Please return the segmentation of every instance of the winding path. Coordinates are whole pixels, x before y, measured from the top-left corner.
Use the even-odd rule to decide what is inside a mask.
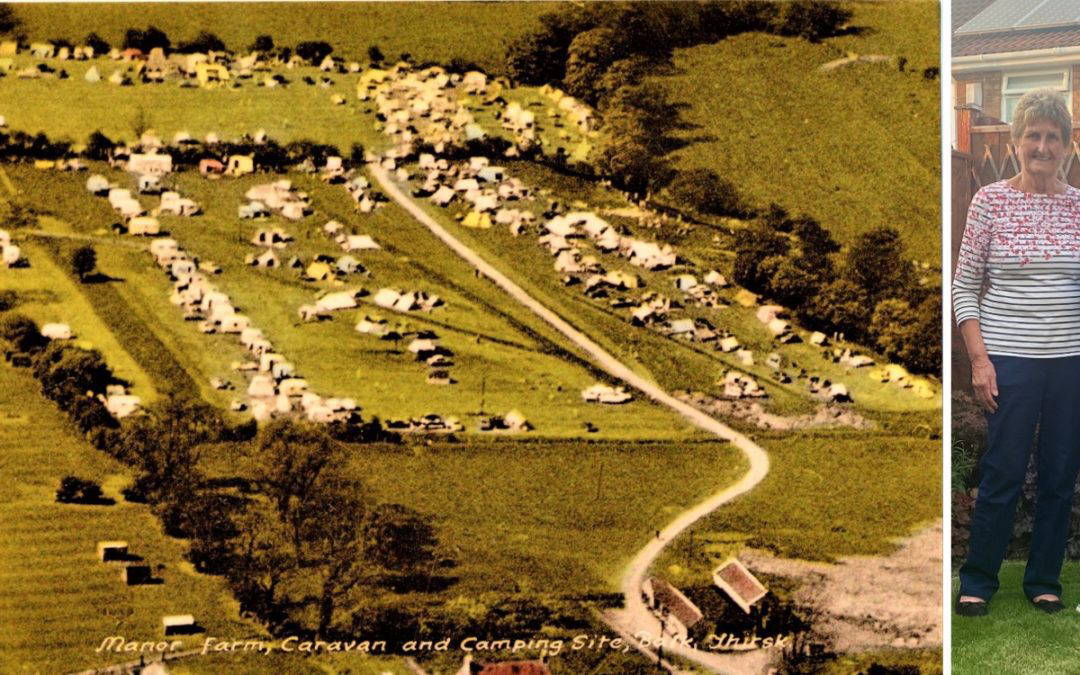
[[[542,304],[440,225],[426,213],[392,181],[386,171],[372,162],[367,168],[385,192],[390,197],[452,250],[512,297],[561,333],[592,357],[598,365],[613,377],[633,387],[655,401],[672,409],[696,426],[730,442],[744,453],[749,463],[749,471],[736,483],[722,490],[681,514],[635,555],[624,572],[621,587],[625,600],[625,608],[617,621],[630,634],[651,636],[654,643],[660,635],[660,624],[642,600],[641,587],[648,569],[668,543],[698,520],[736,497],[749,491],[763,479],[769,470],[769,460],[764,450],[748,438],[699,410],[675,398],[655,384],[640,376],[554,312]],[[673,653],[714,670],[729,671],[733,664],[721,655],[678,644],[664,644],[664,653]]]

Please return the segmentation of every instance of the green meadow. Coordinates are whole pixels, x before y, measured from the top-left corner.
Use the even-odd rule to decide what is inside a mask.
[[[923,70],[938,65],[938,3],[915,0],[894,3],[850,2],[856,33],[815,43],[759,33],[739,34],[715,44],[675,50],[675,75],[660,78],[676,103],[684,106],[679,117],[689,126],[675,135],[687,144],[670,155],[677,169],[708,167],[733,182],[750,203],[764,208],[774,201],[792,212],[813,215],[844,244],[874,227],[891,226],[901,231],[911,256],[937,266],[940,255],[940,165],[939,80],[924,77]],[[888,63],[857,63],[828,72],[819,71],[821,65],[849,54],[894,56]],[[907,59],[903,72],[899,69],[899,57]]]
[[[7,673],[57,672],[130,660],[130,656],[94,652],[106,636],[121,635],[143,640],[160,640],[162,615],[192,613],[209,634],[242,637],[260,634],[258,627],[238,619],[238,607],[220,579],[199,574],[182,558],[187,542],[166,537],[147,506],[124,502],[118,492],[131,479],[126,469],[80,439],[55,407],[37,392],[37,384],[27,371],[0,364],[0,475],[0,577],[7,591],[0,603],[0,671]],[[97,541],[127,540],[130,551],[148,563],[161,584],[128,587],[123,584],[117,563],[101,563],[96,556]],[[53,497],[62,477],[69,474],[100,482],[113,505],[57,504]],[[201,644],[201,636],[182,638],[191,647]]]
[[[557,2],[433,2],[400,3],[297,2],[293,3],[250,2],[130,5],[126,4],[72,4],[40,3],[18,5],[16,11],[23,24],[22,29],[32,41],[65,38],[77,44],[91,29],[118,47],[127,28],[143,29],[152,24],[167,33],[174,45],[193,38],[201,31],[214,32],[233,51],[242,51],[260,35],[270,35],[278,45],[291,47],[303,41],[324,40],[335,47],[335,54],[367,64],[367,48],[376,44],[391,62],[402,53],[410,53],[418,62],[433,61],[445,63],[457,58],[496,72],[501,70],[506,43],[535,26],[539,16],[556,8]]]

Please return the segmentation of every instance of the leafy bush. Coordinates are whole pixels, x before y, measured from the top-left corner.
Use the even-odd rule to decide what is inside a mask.
[[[710,169],[700,168],[677,173],[674,179],[668,187],[669,192],[679,202],[703,214],[718,215],[741,215],[743,211],[742,201],[733,183],[721,177]]]
[[[195,38],[180,43],[177,48],[178,52],[186,54],[199,53],[204,53],[212,51],[219,52],[226,50],[226,46],[222,40],[215,34],[211,32],[201,31]]]
[[[83,40],[83,44],[92,48],[93,48],[95,56],[99,56],[104,55],[111,51],[112,48],[109,42],[104,39],[95,32],[90,32]]]
[[[18,303],[18,296],[16,291],[9,289],[0,290],[0,312],[4,312],[13,308]]]
[[[171,42],[166,33],[152,25],[143,30],[132,28],[128,29],[125,33],[122,45],[123,49],[127,49],[131,48],[138,49],[144,53],[148,53],[155,48],[159,48],[168,51],[171,46]]]
[[[329,43],[321,41],[307,41],[296,44],[295,53],[313,65],[319,65],[327,56],[333,52],[333,48]]]
[[[44,348],[48,341],[40,332],[36,324],[26,316],[15,313],[8,313],[0,317],[0,340],[3,340],[7,347],[15,352],[34,353]]]
[[[95,482],[68,475],[63,478],[56,492],[56,501],[63,503],[91,504],[102,502],[104,498],[100,486]]]

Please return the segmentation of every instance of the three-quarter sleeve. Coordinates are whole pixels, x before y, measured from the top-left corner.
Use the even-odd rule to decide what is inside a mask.
[[[966,320],[980,318],[979,297],[985,274],[991,236],[991,219],[987,202],[981,191],[974,196],[970,205],[961,244],[952,287],[952,296],[954,315],[958,325]]]

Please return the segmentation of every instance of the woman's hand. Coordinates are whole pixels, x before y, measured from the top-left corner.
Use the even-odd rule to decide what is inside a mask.
[[[993,364],[988,357],[972,361],[972,384],[976,400],[987,412],[992,413],[997,410],[996,398],[998,394],[996,379],[996,372]]]

